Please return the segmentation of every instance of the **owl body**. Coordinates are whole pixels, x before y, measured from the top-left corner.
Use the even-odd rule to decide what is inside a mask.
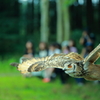
[[[95,65],[90,63],[86,72],[87,72],[86,76],[85,74],[83,78],[85,78],[87,80],[91,80],[92,81],[96,80],[100,80],[100,65]]]

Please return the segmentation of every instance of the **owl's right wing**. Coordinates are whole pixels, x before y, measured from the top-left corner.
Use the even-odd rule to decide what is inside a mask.
[[[89,62],[94,63],[100,56],[100,44],[91,52],[90,53],[84,60],[84,63]]]

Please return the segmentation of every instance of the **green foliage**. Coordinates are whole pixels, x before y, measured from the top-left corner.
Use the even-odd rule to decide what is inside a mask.
[[[34,24],[33,18],[33,9],[32,12],[28,13],[29,11],[29,10],[28,8],[25,12],[25,16],[24,14],[22,15],[20,10],[20,6],[21,6],[18,2],[18,0],[3,0],[5,1],[0,1],[0,48],[1,46],[0,51],[0,55],[5,56],[3,55],[16,54],[14,53],[21,55],[24,53],[25,45],[26,41],[31,40],[33,41],[35,47],[36,46],[37,46],[39,42],[39,29],[37,33],[36,29],[33,33],[33,25],[34,27],[33,22]],[[23,18],[24,15],[24,20]],[[31,13],[32,13],[31,15],[30,14]],[[29,17],[31,16],[31,18]]]
[[[73,4],[76,0],[65,0],[65,3],[63,3],[67,6],[69,6]]]
[[[10,63],[15,62],[19,62],[19,60],[20,56],[16,55],[16,59],[14,58],[15,56],[15,54],[12,58],[12,56],[7,56],[2,59],[1,55],[0,58],[0,67],[1,65],[0,69],[0,73],[12,73],[10,72],[14,73],[17,72],[14,67],[10,66]]]

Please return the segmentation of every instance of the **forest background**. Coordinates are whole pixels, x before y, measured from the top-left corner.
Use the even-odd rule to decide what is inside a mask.
[[[32,40],[34,44],[36,50],[37,50],[39,42],[42,41],[44,41],[48,43],[56,42],[60,43],[65,40],[74,39],[76,43],[79,50],[80,51],[81,51],[81,47],[79,43],[79,40],[82,34],[83,29],[87,27],[89,27],[96,37],[95,45],[99,43],[100,42],[99,38],[100,34],[100,8],[100,0],[1,0],[0,3],[0,50],[0,54],[3,58],[4,55],[23,54],[23,52],[25,48],[25,44],[27,40]]]

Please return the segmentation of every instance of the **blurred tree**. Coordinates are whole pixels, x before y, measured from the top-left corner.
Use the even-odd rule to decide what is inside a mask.
[[[94,12],[92,0],[86,0],[86,13],[87,17],[86,15],[87,19],[86,17],[87,23],[87,27],[90,27],[92,30],[94,27]]]
[[[75,2],[75,0],[56,0],[57,4],[57,42],[61,43],[61,42],[65,40],[69,40],[70,36],[70,23],[69,14],[70,16],[69,10],[69,6]]]
[[[49,0],[40,0],[40,4],[41,8],[40,6],[41,10],[41,31],[40,35],[41,33],[40,38],[41,36],[40,41],[43,41],[48,42],[49,32],[49,15],[48,17],[49,13]]]
[[[99,0],[98,9],[98,22],[97,27],[98,25],[98,31],[100,31],[100,26],[99,28],[100,22],[100,0]],[[99,34],[100,34],[100,33],[99,32]]]
[[[33,1],[34,7],[33,11],[34,13],[34,17],[33,15],[34,21],[34,30],[35,32],[39,31],[40,25],[40,0],[33,0],[34,2]]]
[[[70,7],[71,3],[72,5],[75,0],[70,0],[70,3],[69,0],[62,0],[63,2],[63,7],[62,5],[63,10],[62,8],[63,12],[63,21],[64,27],[63,25],[64,31],[64,35],[63,40],[69,40],[70,36],[70,20],[69,15],[70,17],[69,9],[69,5]]]
[[[26,12],[28,3],[29,2],[25,1],[21,3],[20,6],[20,36],[25,36],[26,34],[26,22],[27,24],[26,17]]]
[[[50,34],[49,38],[49,42],[55,42],[56,40],[56,29],[57,19],[56,6],[56,1],[55,0],[51,0],[49,3],[49,25],[50,31],[49,29]]]
[[[1,39],[0,44],[1,48],[0,49],[0,55],[4,55],[5,54],[6,56],[6,53],[11,53],[15,52],[16,48],[14,45],[17,44],[17,40],[19,39],[19,33],[18,35],[19,29],[19,22],[18,24],[19,16],[19,5],[18,0],[0,0],[0,41]]]
[[[27,28],[26,26],[27,30],[26,35],[29,36],[29,35],[33,35],[34,25],[33,26],[34,22],[34,19],[33,21],[34,17],[34,7],[33,0],[32,2],[28,2],[26,12],[27,14],[26,15],[27,21],[26,19],[27,23],[26,22],[27,26]]]
[[[80,3],[76,2],[76,4],[74,4],[71,6],[69,10],[70,14],[70,22],[71,30],[78,29],[76,28],[82,29],[83,26],[86,26],[86,21],[84,20],[85,18],[85,13],[84,15],[85,9],[84,11],[84,6],[78,4]],[[76,5],[77,3],[77,7]]]
[[[63,40],[63,27],[62,24],[63,26],[62,21],[62,0],[56,0],[57,4],[57,42],[61,43]]]

